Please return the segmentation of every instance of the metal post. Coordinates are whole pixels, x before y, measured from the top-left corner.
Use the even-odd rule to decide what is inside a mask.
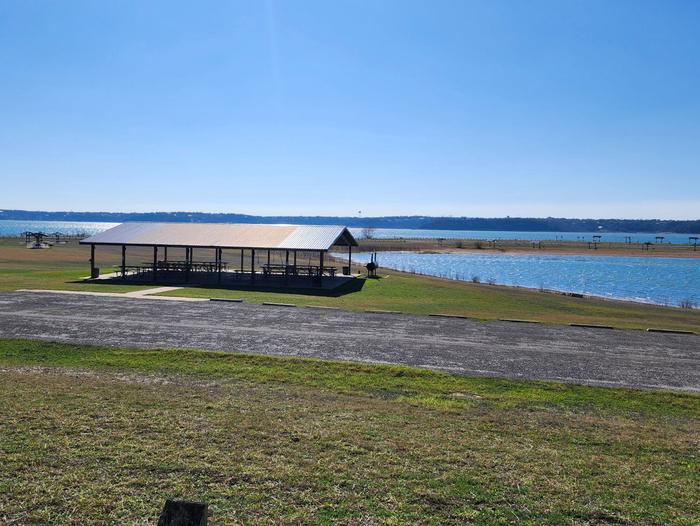
[[[168,260],[168,248],[166,245],[164,248],[164,261],[167,262]]]
[[[122,279],[126,279],[126,245],[122,245],[121,269],[122,275]]]
[[[157,281],[157,265],[158,251],[158,247],[154,245],[153,250],[153,281]]]
[[[254,282],[255,280],[255,249],[251,249],[251,281]]]
[[[293,260],[295,268],[296,268],[297,264],[297,252],[298,251],[294,250],[293,255],[294,255],[294,259]]]
[[[90,260],[91,272],[90,274],[91,278],[94,277],[95,273],[95,245],[91,243],[91,253]]]
[[[271,261],[271,257],[270,259],[271,253],[271,252],[268,248],[267,253],[267,264],[268,268],[269,268]]]
[[[352,245],[348,245],[348,263],[349,275],[352,275]]]
[[[285,253],[285,284],[288,280],[289,270],[289,250],[286,250]]]
[[[244,249],[241,249],[240,260],[240,270],[241,274],[243,274],[244,268]]]
[[[218,274],[217,281],[220,285],[221,281],[222,273],[222,249],[218,248],[220,249],[217,249],[217,260],[218,258],[217,264],[217,268]]]
[[[322,251],[319,252],[320,256],[319,274],[318,281],[320,287],[322,284],[323,276],[323,272],[324,266],[323,268],[324,258],[324,251],[320,250]]]
[[[185,281],[189,283],[190,263],[190,248],[186,246],[185,251]]]

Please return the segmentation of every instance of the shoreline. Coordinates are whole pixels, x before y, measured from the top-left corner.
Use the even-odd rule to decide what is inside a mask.
[[[419,271],[395,268],[385,264],[380,264],[384,270],[411,276],[417,276],[451,282],[533,292],[538,292],[575,298],[593,299],[617,303],[624,303],[637,306],[645,306],[669,308],[681,311],[700,312],[700,303],[697,296],[690,295],[688,299],[682,298],[672,301],[662,298],[658,300],[605,295],[592,292],[585,292],[547,287],[542,287],[500,283],[496,281],[482,280],[475,282],[469,279],[426,273]],[[526,256],[579,256],[586,255],[579,252],[566,253],[562,252],[554,253],[540,250],[530,251],[515,251],[494,253],[493,249],[444,249],[442,250],[393,250],[389,252],[401,252],[430,255],[437,254],[490,255],[501,255],[505,257]],[[682,256],[673,256],[666,254],[657,254],[655,258],[683,259]],[[601,257],[620,257],[620,254],[597,254]],[[357,259],[353,264],[363,266]],[[689,301],[691,306],[684,305],[684,301]],[[381,250],[376,250],[379,254],[381,262]]]
[[[582,241],[541,241],[536,248],[532,241],[514,240],[499,240],[495,242],[476,239],[398,238],[389,239],[374,238],[372,239],[358,239],[357,252],[375,252],[397,251],[423,253],[427,254],[431,253],[484,254],[500,255],[597,256],[647,258],[671,258],[700,259],[700,244],[695,251],[692,245],[684,244],[653,244],[647,251],[641,243],[630,244],[618,242],[600,242],[597,248],[589,248],[589,243]],[[0,235],[0,241],[16,241],[21,245],[25,237],[20,235]],[[71,242],[83,236],[67,235],[62,237],[63,242]]]
[[[660,307],[673,309],[681,311],[700,311],[700,306],[692,307],[688,308],[677,305],[660,303],[638,299],[621,298],[599,295],[592,293],[581,293],[556,289],[548,288],[529,287],[521,285],[511,285],[498,283],[476,282],[461,279],[409,271],[397,269],[386,266],[385,270],[410,276],[415,276],[479,286],[499,288],[531,292],[536,292],[579,299],[592,299],[615,303],[621,303],[636,306]]]
[[[700,259],[700,247],[695,251],[692,245],[676,245],[668,244],[651,246],[648,250],[642,245],[630,245],[622,243],[600,243],[597,248],[589,248],[588,242],[543,242],[535,247],[531,242],[516,241],[500,241],[495,244],[474,240],[451,240],[440,241],[436,240],[378,239],[360,239],[356,252],[408,252],[441,254],[445,253],[468,254],[519,255],[601,256],[647,258],[671,258]]]
[[[410,252],[429,253],[483,254],[502,255],[514,256],[521,255],[574,256],[596,256],[619,257],[652,258],[670,258],[693,259],[700,259],[700,250],[696,251],[682,252],[664,252],[648,251],[636,252],[626,249],[545,249],[519,249],[515,248],[507,249],[495,249],[491,248],[477,249],[456,249],[426,250],[412,251]]]

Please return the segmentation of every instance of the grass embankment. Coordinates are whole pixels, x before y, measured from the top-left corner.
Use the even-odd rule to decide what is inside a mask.
[[[0,340],[0,522],[10,524],[154,524],[165,497],[203,499],[210,504],[213,524],[557,524],[696,525],[700,519],[697,460],[700,431],[700,399],[693,395],[461,377],[416,369],[188,351],[111,349],[35,342]]]
[[[644,329],[652,327],[700,332],[700,311],[585,298],[573,298],[557,294],[507,287],[468,283],[382,270],[382,275],[387,277],[377,280],[363,280],[350,287],[346,294],[323,295],[313,290],[298,291],[279,289],[274,290],[228,289],[212,287],[190,287],[167,294],[176,296],[214,298],[241,298],[250,303],[277,302],[328,306],[351,310],[387,310],[418,314],[440,313],[467,316],[485,320],[504,318],[530,319],[550,323],[583,323],[614,326],[620,328]],[[88,273],[89,249],[76,244],[60,245],[44,250],[27,250],[15,240],[0,240],[0,290],[15,290],[21,288],[122,292],[149,288],[154,285],[136,285],[100,283],[84,283],[79,280]],[[97,253],[99,265],[108,270],[120,260],[119,248],[100,247]],[[151,257],[147,250],[130,249],[129,256],[133,262],[147,261]]]
[[[171,296],[221,298],[238,298],[251,303],[261,303],[265,301],[292,303],[299,305],[318,305],[336,307],[348,310],[389,310],[422,315],[436,313],[466,316],[485,320],[506,318],[527,319],[556,324],[581,323],[613,326],[618,328],[641,329],[656,327],[700,332],[700,311],[696,310],[663,307],[590,298],[577,298],[556,294],[508,287],[468,283],[383,270],[381,279],[364,279],[360,290],[341,295],[319,295],[300,290],[295,292],[258,291],[249,289],[186,288],[163,294]]]

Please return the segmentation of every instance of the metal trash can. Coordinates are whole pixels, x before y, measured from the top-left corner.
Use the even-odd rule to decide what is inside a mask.
[[[344,266],[343,265],[342,270],[343,275],[347,275],[345,276],[351,275],[351,268],[348,266]]]
[[[98,278],[100,274],[100,268],[96,267],[91,270],[91,278],[94,279]]]

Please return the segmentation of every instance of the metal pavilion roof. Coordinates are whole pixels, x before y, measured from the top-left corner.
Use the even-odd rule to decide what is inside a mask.
[[[246,224],[179,223],[130,222],[124,223],[80,241],[81,244],[108,245],[151,246],[226,248],[309,250],[329,250],[333,245],[357,246],[357,242],[345,226]]]

